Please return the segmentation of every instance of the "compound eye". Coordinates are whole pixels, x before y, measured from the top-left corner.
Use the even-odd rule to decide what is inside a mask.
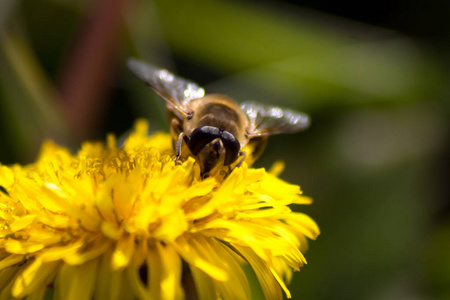
[[[221,134],[221,138],[223,143],[226,150],[226,152],[224,164],[225,166],[231,164],[238,158],[240,150],[240,144],[239,142],[234,135],[227,131],[223,131]]]
[[[200,151],[208,144],[220,136],[220,131],[217,127],[209,126],[204,126],[194,129],[190,135],[188,143],[187,143],[190,150],[193,155],[197,156]]]

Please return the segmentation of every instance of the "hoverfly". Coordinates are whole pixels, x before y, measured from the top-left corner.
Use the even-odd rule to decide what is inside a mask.
[[[231,172],[231,165],[237,161],[236,168],[241,165],[247,154],[243,149],[245,145],[251,145],[251,156],[254,160],[261,154],[265,146],[269,135],[298,132],[309,127],[310,119],[306,114],[283,108],[270,106],[252,102],[247,102],[240,105],[226,96],[217,94],[206,94],[203,88],[191,81],[176,76],[164,69],[160,69],[131,58],[128,62],[128,67],[134,75],[153,90],[166,101],[167,110],[171,121],[170,126],[176,152],[175,162],[180,158],[183,141],[187,146],[190,152],[196,159],[200,165],[202,177],[206,177],[214,170],[223,166],[229,166]]]

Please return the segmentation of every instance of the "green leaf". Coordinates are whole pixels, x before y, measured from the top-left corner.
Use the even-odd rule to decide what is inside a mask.
[[[192,60],[192,64],[221,73],[235,76],[213,84],[214,89],[234,95],[264,102],[280,102],[287,105],[295,106],[298,99],[302,107],[317,108],[326,105],[355,105],[378,102],[392,103],[416,100],[432,96],[443,83],[441,71],[417,46],[407,39],[395,33],[318,15],[302,10],[295,6],[278,6],[270,7],[257,4],[228,1],[195,0],[191,1],[157,1],[156,7],[162,30],[169,45],[178,56]]]
[[[14,150],[19,152],[19,156],[26,156],[33,155],[40,143],[43,137],[50,137],[56,139],[68,136],[65,124],[56,104],[56,92],[38,63],[33,53],[21,35],[8,32],[4,32],[0,45],[0,75],[3,100],[1,111],[4,124],[14,138],[10,140],[10,145]]]

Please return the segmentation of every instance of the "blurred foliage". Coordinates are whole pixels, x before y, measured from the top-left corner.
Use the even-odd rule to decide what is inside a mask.
[[[134,79],[125,68],[126,58],[133,56],[170,69],[205,86],[208,91],[226,93],[239,101],[252,100],[296,108],[310,113],[314,124],[307,132],[295,135],[272,137],[264,154],[255,166],[269,167],[279,157],[286,161],[286,170],[281,176],[291,182],[301,184],[304,191],[316,200],[312,206],[303,208],[320,224],[322,234],[306,254],[308,265],[295,275],[290,287],[295,299],[446,299],[450,297],[450,234],[449,230],[450,198],[447,175],[449,166],[449,123],[448,44],[434,44],[435,38],[417,40],[389,29],[383,29],[305,9],[301,4],[267,0],[262,2],[203,0],[181,1],[170,0],[140,1],[1,0],[0,6],[0,162],[5,163],[25,163],[34,159],[43,138],[51,138],[75,148],[83,138],[103,139],[106,132],[125,133],[136,117],[149,117],[153,130],[168,129],[163,101]],[[70,108],[66,91],[85,91],[86,99],[81,99],[77,110]],[[83,57],[91,53],[96,57],[106,57],[102,70],[91,70]],[[85,135],[71,120],[78,120],[89,128],[91,134]],[[76,68],[89,71],[69,81]],[[121,17],[107,11],[116,5]],[[107,36],[115,36],[115,43],[105,42]],[[100,32],[94,39],[89,35],[94,32]],[[91,22],[101,18],[105,22]]]

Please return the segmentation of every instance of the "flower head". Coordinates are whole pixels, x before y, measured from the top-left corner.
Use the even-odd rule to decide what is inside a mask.
[[[249,264],[255,272],[267,299],[282,299],[282,290],[290,297],[286,284],[290,280],[292,273],[306,262],[302,253],[307,247],[306,237],[314,239],[320,231],[314,221],[304,214],[290,211],[289,204],[310,204],[310,198],[302,196],[299,186],[289,184],[262,169],[249,169],[245,163],[235,170],[222,182],[213,177],[201,181],[198,166],[191,157],[181,164],[175,165],[170,135],[156,134],[147,138],[147,123],[140,120],[122,148],[117,147],[115,137],[109,136],[106,144],[86,142],[77,155],[71,155],[69,151],[50,142],[45,142],[37,162],[26,166],[0,166],[0,298],[19,298],[42,299],[49,290],[53,291],[55,299],[250,299],[250,287],[241,265]]]

